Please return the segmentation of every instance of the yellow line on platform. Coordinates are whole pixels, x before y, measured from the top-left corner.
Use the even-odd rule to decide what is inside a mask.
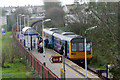
[[[80,78],[84,78],[82,77],[76,73],[66,66],[67,69],[76,75]],[[63,67],[63,64],[62,65]]]
[[[66,66],[66,68],[74,74],[78,76],[80,78],[84,78],[82,77],[69,68]],[[54,55],[60,55],[58,53]],[[50,56],[51,56],[51,54],[47,54]],[[64,65],[62,64],[61,64],[62,66]]]

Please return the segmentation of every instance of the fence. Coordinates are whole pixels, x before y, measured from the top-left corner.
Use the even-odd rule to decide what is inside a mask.
[[[18,48],[21,52],[22,53],[24,54],[25,58],[27,61],[31,66],[34,70],[36,72],[38,72],[39,77],[46,80],[61,80],[57,77],[59,76],[57,76],[49,69],[40,62],[31,52],[22,45],[22,43],[20,43],[20,42],[16,36],[15,33],[16,35],[16,29],[18,28],[14,27],[12,30],[13,33],[13,37]],[[41,73],[41,74],[40,75],[40,73]]]

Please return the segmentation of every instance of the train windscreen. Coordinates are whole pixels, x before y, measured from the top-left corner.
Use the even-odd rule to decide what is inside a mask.
[[[71,43],[71,51],[75,52],[74,51],[80,52],[78,51],[85,51],[84,47],[84,43]],[[86,50],[89,51],[90,51],[90,43],[86,43]]]
[[[84,46],[84,39],[73,39],[71,42],[71,51],[75,52],[84,51],[85,51]],[[90,46],[90,42],[87,42],[86,45],[86,50],[89,51],[91,50]]]

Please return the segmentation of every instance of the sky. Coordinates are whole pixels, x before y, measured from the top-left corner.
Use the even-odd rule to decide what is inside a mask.
[[[0,0],[0,7],[4,7],[5,6],[5,7],[9,7],[9,6],[25,6],[25,5],[28,6],[28,5],[43,5],[43,0]],[[72,4],[74,2],[74,0],[60,0],[63,4]],[[48,0],[48,1],[52,1],[52,0]],[[53,0],[54,1],[54,0]]]

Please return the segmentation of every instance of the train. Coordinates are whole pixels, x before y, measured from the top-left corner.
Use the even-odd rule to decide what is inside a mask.
[[[84,43],[84,39],[83,37],[72,32],[65,32],[57,28],[44,28],[43,31],[44,37],[47,37],[49,41],[52,40],[53,42],[53,48],[54,50],[59,52],[61,48],[62,45],[64,45],[64,53],[66,57],[72,60],[83,62],[85,61],[85,54]],[[92,43],[88,38],[86,41],[87,58],[87,60],[88,64],[92,58]]]

